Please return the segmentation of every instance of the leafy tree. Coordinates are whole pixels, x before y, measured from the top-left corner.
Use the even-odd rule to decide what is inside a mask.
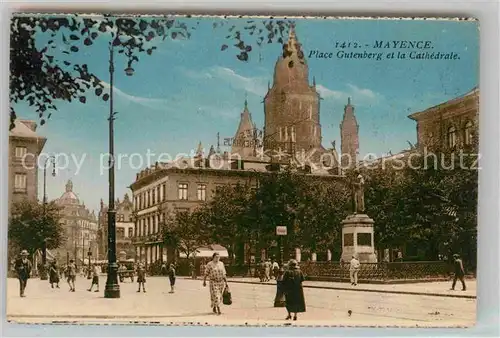
[[[19,249],[26,249],[31,255],[37,250],[43,248],[45,240],[47,249],[55,249],[65,243],[64,229],[59,216],[60,208],[52,202],[47,204],[44,209],[44,205],[34,201],[26,200],[13,204],[11,216],[9,220],[8,234],[9,242]]]
[[[237,244],[246,243],[252,245],[258,254],[263,248],[269,253],[277,249],[276,243],[279,239],[276,235],[276,226],[286,226],[288,231],[283,243],[284,259],[290,255],[290,249],[298,247],[313,251],[331,249],[340,239],[340,222],[346,214],[346,204],[348,200],[347,190],[343,184],[337,182],[333,184],[321,182],[317,182],[303,174],[290,171],[284,172],[267,174],[260,176],[258,188],[254,191],[249,185],[225,186],[219,188],[213,199],[202,208],[207,220],[206,227],[213,241],[225,246],[233,259]]]
[[[16,116],[13,103],[24,101],[34,108],[39,115],[41,124],[51,117],[51,112],[57,109],[57,101],[78,101],[86,104],[88,92],[91,90],[105,101],[109,100],[109,94],[101,81],[86,64],[79,64],[69,60],[66,56],[79,53],[92,47],[97,40],[106,38],[118,53],[126,56],[127,68],[138,62],[141,55],[152,55],[157,48],[158,40],[189,39],[199,24],[199,18],[166,15],[147,18],[137,18],[106,15],[102,16],[78,15],[48,15],[20,14],[11,18],[10,67],[10,108],[11,130]],[[283,39],[288,30],[291,21],[270,18],[266,20],[247,20],[243,26],[235,19],[218,19],[213,24],[213,29],[227,29],[226,43],[221,46],[221,50],[236,50],[238,60],[247,61],[251,52],[255,49],[252,45],[260,47],[265,43],[283,43]]]
[[[299,226],[300,236],[300,248],[315,252],[324,252],[328,250],[340,255],[342,242],[341,235],[342,228],[341,223],[348,213],[351,201],[350,192],[345,182],[331,182],[315,181],[311,180],[308,185],[304,186],[304,190],[301,197],[303,207],[299,214],[300,216]]]
[[[192,212],[183,211],[168,215],[164,222],[162,230],[164,243],[168,246],[174,248],[179,252],[185,254],[188,259],[195,253],[197,249],[207,242],[206,239],[206,233],[201,226],[200,213],[198,212]]]
[[[460,252],[469,265],[474,265],[477,245],[477,192],[478,182],[477,171],[474,167],[477,150],[477,144],[460,149],[451,149],[435,146],[423,152],[413,152],[411,158],[406,158],[404,166],[387,163],[385,167],[365,170],[366,179],[366,201],[367,213],[375,219],[375,243],[379,249],[387,248],[412,247],[417,248],[424,254],[418,259],[436,260],[440,254],[450,257],[452,252]]]
[[[239,184],[234,187],[229,185],[218,187],[214,198],[201,208],[199,217],[202,221],[209,234],[212,243],[217,243],[227,248],[230,260],[234,263],[236,249],[237,245],[248,241],[254,224],[254,220],[248,211],[254,193],[248,185]]]

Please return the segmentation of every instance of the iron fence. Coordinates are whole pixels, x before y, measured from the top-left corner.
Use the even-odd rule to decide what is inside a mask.
[[[391,262],[369,263],[362,263],[358,275],[358,279],[377,281],[400,280],[425,280],[449,277],[453,270],[453,266],[449,262],[441,261],[420,261],[416,262]],[[301,262],[299,264],[302,271],[308,278],[315,278],[337,280],[342,280],[349,279],[349,263],[329,262]],[[253,264],[242,266],[229,266],[227,269],[228,276],[237,277],[258,277],[259,265]]]

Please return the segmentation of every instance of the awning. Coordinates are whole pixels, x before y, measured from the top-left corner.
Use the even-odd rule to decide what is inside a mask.
[[[191,257],[200,258],[208,258],[212,257],[214,253],[218,253],[219,254],[221,258],[227,258],[228,256],[228,251],[223,247],[219,245],[210,245],[212,246],[198,248],[195,253],[190,255],[190,259]],[[186,254],[182,253],[180,253],[179,257],[184,258],[186,258]]]

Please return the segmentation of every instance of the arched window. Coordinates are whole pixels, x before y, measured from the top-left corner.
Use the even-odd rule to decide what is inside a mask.
[[[473,132],[473,124],[471,121],[467,121],[464,128],[464,142],[467,146],[468,145],[472,144]]]
[[[452,126],[448,129],[448,145],[451,149],[452,148],[456,146],[456,128]]]

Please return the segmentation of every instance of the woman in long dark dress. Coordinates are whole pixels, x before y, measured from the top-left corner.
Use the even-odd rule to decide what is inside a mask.
[[[288,268],[283,277],[283,285],[285,293],[285,298],[286,308],[288,312],[287,320],[291,319],[291,313],[295,313],[294,314],[293,320],[297,320],[297,313],[301,313],[306,311],[304,295],[303,290],[302,283],[305,279],[303,274],[298,266],[297,261],[293,259],[289,261]]]
[[[51,285],[52,288],[54,288],[54,284],[56,284],[56,287],[59,288],[59,283],[60,279],[59,274],[59,269],[55,260],[54,259],[50,265],[49,272],[49,281]]]

